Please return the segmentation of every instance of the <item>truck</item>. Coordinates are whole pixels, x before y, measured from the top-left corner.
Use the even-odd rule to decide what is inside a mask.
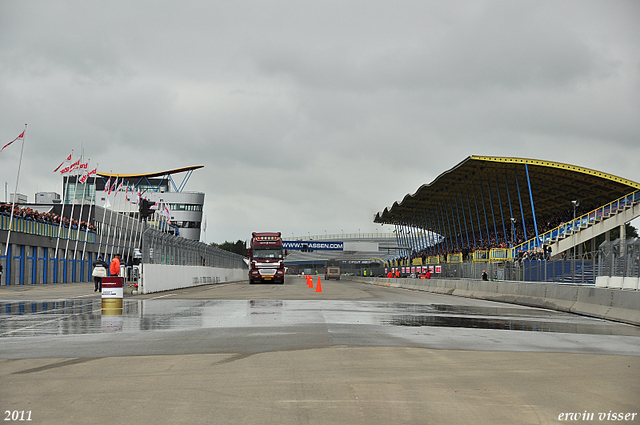
[[[249,260],[249,280],[250,284],[263,283],[271,283],[284,284],[285,273],[284,260],[285,252],[283,248],[281,232],[253,232],[251,240],[248,243],[247,249]]]
[[[333,279],[340,280],[340,264],[338,260],[333,259],[329,259],[325,265],[325,280]]]

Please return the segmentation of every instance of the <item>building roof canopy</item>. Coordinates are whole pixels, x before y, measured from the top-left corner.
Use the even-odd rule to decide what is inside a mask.
[[[492,218],[499,222],[503,216],[508,223],[510,215],[522,220],[520,204],[526,221],[532,218],[534,209],[536,217],[564,214],[572,210],[571,200],[579,200],[582,206],[596,208],[606,203],[640,189],[640,184],[614,175],[582,167],[543,160],[503,157],[469,156],[459,164],[438,176],[433,182],[423,185],[413,194],[406,195],[403,199],[375,215],[374,222],[379,223],[409,225],[436,230],[438,226],[422,225],[433,222],[424,218],[429,215],[442,217],[451,216],[459,217],[458,228],[463,221],[469,230],[474,222],[484,226],[488,220],[493,225]],[[534,208],[530,207],[532,197]],[[451,232],[441,231],[445,235]]]

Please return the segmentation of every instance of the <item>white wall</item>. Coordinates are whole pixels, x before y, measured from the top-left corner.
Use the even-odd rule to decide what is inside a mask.
[[[139,291],[143,294],[151,293],[196,286],[210,284],[230,282],[235,282],[248,280],[248,269],[231,269],[200,266],[185,266],[154,264],[144,264],[141,268],[141,276],[139,282]]]

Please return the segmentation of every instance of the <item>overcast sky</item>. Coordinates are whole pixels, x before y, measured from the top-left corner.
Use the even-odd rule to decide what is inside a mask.
[[[193,175],[186,190],[206,192],[207,243],[247,239],[252,231],[281,231],[285,237],[393,230],[373,223],[373,216],[471,155],[511,156],[551,160],[596,169],[640,182],[640,1],[268,1],[54,1],[0,1],[0,145],[14,139],[28,122],[18,191],[33,201],[36,191],[62,191],[61,177],[52,171],[71,151],[84,153],[101,172],[142,173],[203,164]],[[20,149],[16,143],[0,153],[0,174],[13,193]]]

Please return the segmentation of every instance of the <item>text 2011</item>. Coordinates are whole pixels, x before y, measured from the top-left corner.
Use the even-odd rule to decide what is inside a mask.
[[[8,410],[4,412],[5,414],[4,421],[31,421],[31,411],[19,411],[17,410],[11,411]]]

